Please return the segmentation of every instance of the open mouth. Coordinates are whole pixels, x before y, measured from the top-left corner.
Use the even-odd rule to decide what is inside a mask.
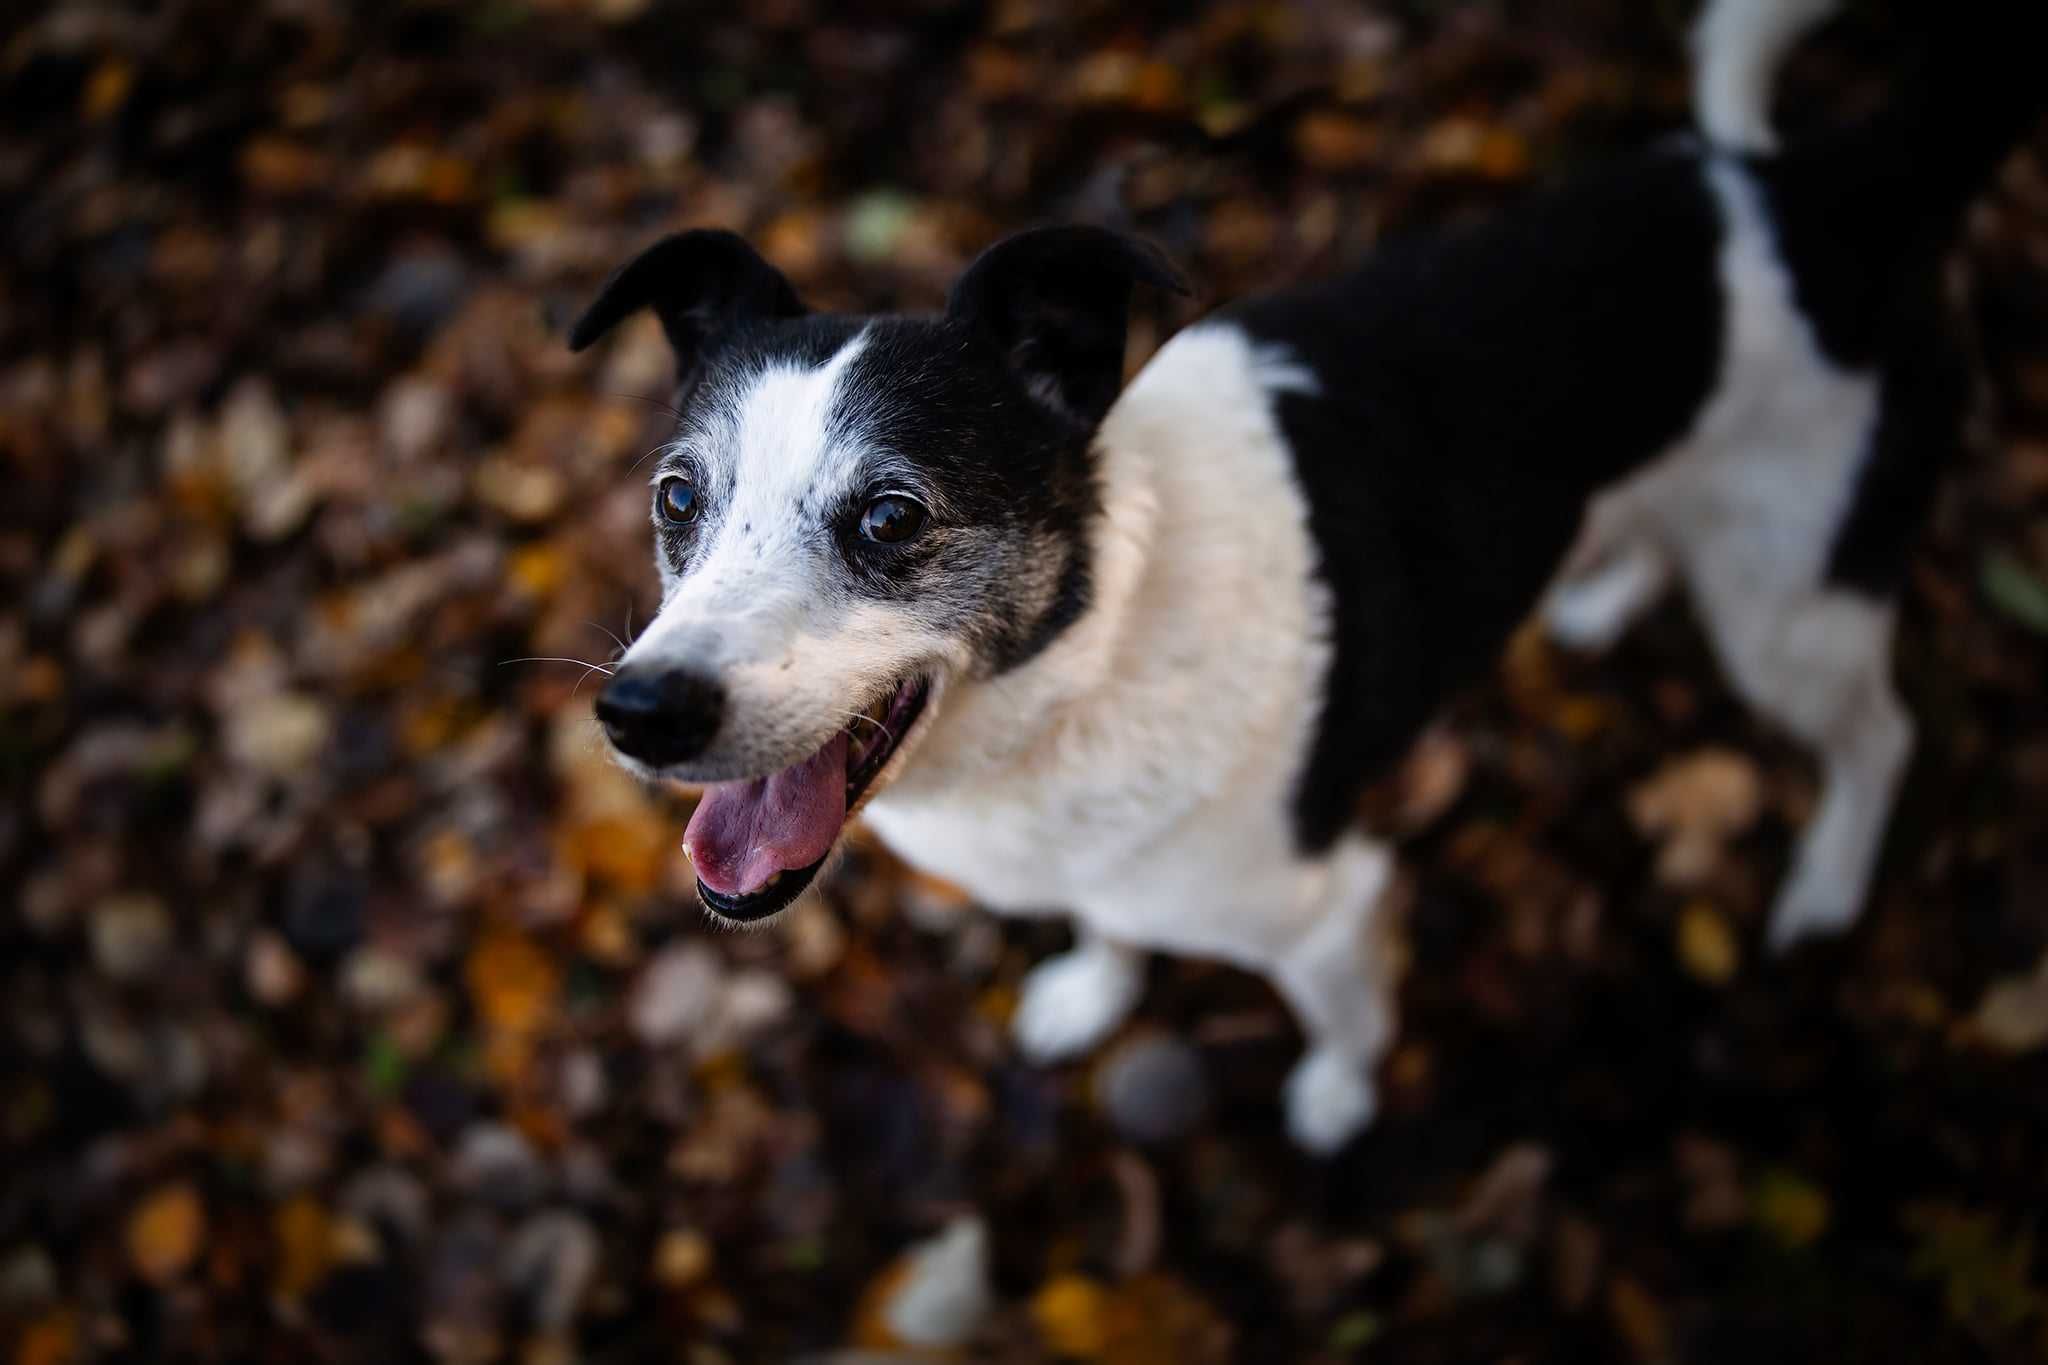
[[[724,919],[745,922],[763,919],[789,906],[814,880],[846,824],[922,716],[931,691],[928,678],[908,679],[855,716],[811,757],[765,777],[708,786],[686,830],[684,844],[698,875],[698,894],[707,909]]]

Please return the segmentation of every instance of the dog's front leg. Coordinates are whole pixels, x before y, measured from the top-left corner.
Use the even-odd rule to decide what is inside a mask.
[[[1296,1012],[1309,1047],[1286,1083],[1285,1100],[1289,1133],[1301,1147],[1316,1154],[1333,1154],[1371,1123],[1377,1108],[1373,1072],[1393,1038],[1395,1026],[1394,972],[1381,919],[1390,902],[1391,854],[1379,844],[1360,838],[1348,841],[1332,855],[1326,893],[1328,909],[1268,970],[1272,981]]]

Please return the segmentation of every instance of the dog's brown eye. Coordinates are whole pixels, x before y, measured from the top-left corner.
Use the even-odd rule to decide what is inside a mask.
[[[671,523],[684,524],[694,521],[698,512],[698,497],[695,488],[687,479],[680,477],[669,477],[661,483],[658,495],[658,504],[664,518]]]
[[[924,525],[927,514],[922,506],[908,497],[893,494],[877,498],[864,511],[861,522],[861,533],[867,540],[883,544],[896,544],[908,540]]]

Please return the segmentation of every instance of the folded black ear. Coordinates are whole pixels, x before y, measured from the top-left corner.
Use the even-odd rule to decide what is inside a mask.
[[[1105,415],[1120,389],[1131,292],[1140,283],[1183,294],[1187,288],[1162,253],[1148,244],[1095,226],[1059,226],[1025,231],[984,250],[952,288],[948,315],[980,330],[1002,348],[1032,394],[1068,415],[1091,424]]]
[[[568,335],[571,351],[583,350],[641,307],[653,307],[677,356],[679,378],[693,372],[706,341],[735,323],[749,318],[798,316],[807,311],[786,279],[738,236],[725,230],[699,229],[666,237],[614,272]]]

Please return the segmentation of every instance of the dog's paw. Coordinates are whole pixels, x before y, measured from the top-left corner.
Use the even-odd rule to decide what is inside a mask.
[[[1551,641],[1566,649],[1595,654],[1607,652],[1655,600],[1662,588],[1665,576],[1661,563],[1649,550],[1637,548],[1625,551],[1599,567],[1555,585],[1543,601],[1540,617]]]
[[[1767,945],[1772,954],[1784,954],[1803,941],[1835,936],[1847,931],[1858,917],[1862,896],[1851,880],[1830,874],[1830,869],[1800,867],[1783,887],[1773,907],[1768,924]]]
[[[1026,976],[1011,1029],[1026,1059],[1045,1065],[1083,1055],[1108,1038],[1135,1007],[1142,989],[1142,961],[1136,954],[1104,944],[1088,944],[1042,962]]]
[[[1363,1063],[1334,1049],[1318,1046],[1307,1053],[1297,1064],[1287,1082],[1284,1096],[1288,1129],[1295,1143],[1318,1157],[1333,1155],[1371,1124],[1376,1112],[1376,1094],[1371,1076]]]

